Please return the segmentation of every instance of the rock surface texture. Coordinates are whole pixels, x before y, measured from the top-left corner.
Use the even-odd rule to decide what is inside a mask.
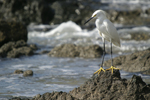
[[[63,44],[63,45],[56,47],[49,52],[49,56],[58,57],[77,57],[90,58],[94,58],[101,57],[103,51],[102,50],[100,46],[96,45],[87,46],[83,47],[84,46],[79,46],[72,44]]]
[[[27,25],[31,23],[42,24],[59,24],[66,21],[71,20],[75,22],[80,25],[84,25],[82,24],[89,18],[90,18],[93,12],[98,9],[107,8],[107,7],[110,9],[104,9],[110,16],[110,20],[113,22],[121,24],[134,25],[140,25],[149,24],[150,22],[150,8],[147,8],[143,9],[142,7],[138,6],[138,7],[134,5],[122,4],[115,5],[111,3],[103,3],[98,0],[51,0],[0,0],[0,19],[19,21]],[[93,25],[94,23],[93,21],[93,23],[91,22]],[[90,25],[89,29],[91,27]],[[132,8],[130,7],[133,6]],[[119,6],[119,10],[118,8]]]
[[[101,72],[100,75],[94,75],[82,85],[79,87],[74,89],[68,93],[64,92],[59,92],[45,93],[42,95],[39,94],[34,97],[31,99],[30,100],[149,100],[150,96],[150,85],[148,85],[144,82],[140,76],[133,75],[132,79],[131,80],[123,79],[120,77],[120,73],[119,70],[114,70],[114,74],[111,74],[111,71]],[[28,98],[24,99],[18,98],[17,100],[29,100]],[[13,98],[10,100],[16,100],[15,98],[13,99]]]
[[[23,55],[28,56],[33,55],[33,51],[37,49],[36,45],[35,47],[34,45],[34,49],[33,46],[27,45],[27,43],[23,40],[19,40],[21,41],[13,42],[9,42],[3,45],[0,49],[0,57],[15,58],[17,58]]]

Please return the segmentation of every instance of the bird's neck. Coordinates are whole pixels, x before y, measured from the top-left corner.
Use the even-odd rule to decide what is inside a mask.
[[[104,16],[99,16],[101,17],[98,17],[96,21],[100,24],[102,24],[105,19],[108,19]]]

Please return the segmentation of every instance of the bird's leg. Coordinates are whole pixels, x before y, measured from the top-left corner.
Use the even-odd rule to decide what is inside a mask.
[[[113,75],[113,71],[114,69],[121,70],[118,68],[113,67],[113,63],[112,52],[112,41],[111,44],[111,67],[108,69],[105,70],[111,70],[112,68],[112,73]]]
[[[102,37],[103,41],[103,49],[104,47],[103,51],[103,55],[101,65],[100,69],[95,72],[94,74],[98,73],[99,75],[101,71],[102,71],[106,72],[105,71],[103,68],[103,65],[105,53],[105,39],[103,38]]]

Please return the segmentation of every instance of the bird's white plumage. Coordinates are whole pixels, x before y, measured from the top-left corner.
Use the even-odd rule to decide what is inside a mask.
[[[120,47],[120,39],[117,32],[115,27],[112,22],[107,19],[106,14],[105,12],[101,10],[98,10],[94,12],[92,16],[93,17],[97,18],[95,23],[97,28],[99,31],[101,36],[108,41],[113,43],[115,45]]]

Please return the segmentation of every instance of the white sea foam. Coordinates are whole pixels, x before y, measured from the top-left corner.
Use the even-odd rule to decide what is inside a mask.
[[[47,32],[38,33],[33,31],[31,32],[29,32],[29,42],[33,42],[39,44],[49,46],[55,46],[66,43],[70,43],[74,44],[85,45],[97,44],[101,46],[103,46],[102,40],[98,38],[100,38],[100,36],[97,29],[95,27],[94,29],[90,31],[81,29],[81,27],[73,22],[72,21],[68,21],[61,24],[57,27],[52,30],[51,30]],[[128,40],[121,40],[121,43],[122,47],[118,50],[123,50],[123,51],[127,50],[131,51],[138,50],[143,50],[148,48],[149,46],[150,40],[142,41]],[[136,33],[137,31],[137,34],[141,32],[143,32],[150,33],[150,28],[145,26],[141,26],[143,27],[125,28],[117,30],[119,34],[120,37],[123,38],[130,39],[131,37],[130,33]],[[110,46],[109,43],[106,42],[106,47],[108,47]],[[121,27],[121,25],[118,26]],[[114,48],[117,49],[119,48]]]
[[[44,33],[47,35],[45,36],[52,36],[53,35],[58,36],[62,34],[67,33],[68,35],[73,33],[76,32],[81,32],[82,31],[81,27],[74,23],[75,22],[69,21],[67,22],[65,22],[61,24],[57,27],[49,32]]]
[[[43,66],[39,66],[40,71],[41,70],[50,69],[54,67],[55,66],[45,65]]]

